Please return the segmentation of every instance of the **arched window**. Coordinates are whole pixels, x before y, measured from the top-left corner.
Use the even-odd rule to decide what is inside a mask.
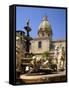
[[[38,48],[41,48],[42,46],[42,42],[40,40],[38,43]]]

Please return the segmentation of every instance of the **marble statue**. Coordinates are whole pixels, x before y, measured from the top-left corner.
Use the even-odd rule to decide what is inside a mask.
[[[58,69],[64,69],[64,49],[60,44],[58,54]]]
[[[58,54],[58,46],[56,46],[54,51],[54,55],[53,59],[54,57],[53,63],[56,64],[57,64],[57,60]]]
[[[62,46],[60,45],[61,46],[57,46],[55,47],[54,56],[54,63],[57,64],[57,71],[58,71],[64,68],[64,51]]]

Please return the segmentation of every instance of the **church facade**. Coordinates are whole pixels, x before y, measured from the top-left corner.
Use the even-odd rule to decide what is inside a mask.
[[[61,46],[65,48],[64,49],[65,51],[66,44],[65,40],[59,40],[53,41],[52,39],[53,33],[52,28],[48,20],[47,16],[43,17],[41,22],[38,28],[38,37],[36,38],[32,38],[34,39],[30,41],[31,44],[30,49],[30,53],[34,53],[32,54],[39,56],[43,53],[45,52],[54,53],[55,48],[56,46],[59,47]],[[59,37],[59,36],[58,35],[58,37]]]

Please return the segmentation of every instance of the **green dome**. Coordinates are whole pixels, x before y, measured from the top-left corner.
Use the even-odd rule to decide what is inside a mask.
[[[46,15],[45,17],[43,17],[42,21],[39,26],[38,29],[38,33],[44,31],[47,33],[47,32],[50,33],[52,31],[50,23],[49,24],[48,20]]]

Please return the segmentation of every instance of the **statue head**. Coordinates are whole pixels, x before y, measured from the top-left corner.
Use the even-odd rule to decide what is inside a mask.
[[[60,44],[60,48],[62,48],[62,44]]]

